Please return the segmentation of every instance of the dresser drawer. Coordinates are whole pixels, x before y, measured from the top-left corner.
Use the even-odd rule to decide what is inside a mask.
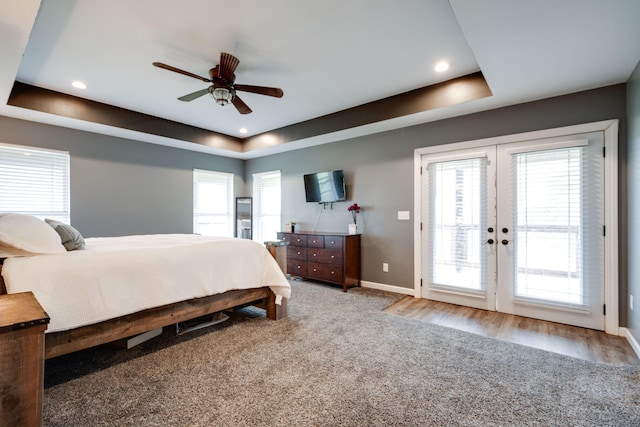
[[[324,245],[325,248],[330,249],[342,249],[343,247],[343,238],[339,236],[325,236]]]
[[[325,245],[324,240],[325,242],[325,238],[324,236],[312,235],[308,235],[307,238],[307,246],[311,248],[323,248]]]
[[[308,236],[304,235],[290,234],[286,237],[290,237],[290,245],[297,246],[302,246],[306,247],[307,245]]]
[[[327,264],[323,264],[314,262],[308,262],[307,276],[310,278],[326,281],[338,283],[342,283],[342,267]]]
[[[306,277],[308,273],[307,272],[308,268],[307,267],[307,262],[305,261],[291,260],[293,261],[288,261],[287,268],[287,273],[296,276]]]
[[[307,256],[308,250],[306,247],[298,246],[291,246],[291,245],[287,247],[287,255],[288,259],[298,260],[305,261],[308,259]]]
[[[291,233],[281,232],[277,232],[277,238],[284,241],[288,242],[292,246],[302,246],[307,247],[307,236],[302,234]]]
[[[313,262],[323,263],[337,265],[342,265],[343,259],[342,255],[342,251],[337,249],[323,249],[309,248],[308,253],[308,261]]]

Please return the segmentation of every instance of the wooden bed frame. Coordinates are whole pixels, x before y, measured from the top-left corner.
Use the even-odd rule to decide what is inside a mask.
[[[45,334],[45,358],[47,359],[140,334],[158,328],[171,325],[224,310],[252,305],[265,309],[267,318],[277,320],[287,316],[286,298],[282,299],[281,305],[275,304],[276,297],[269,287],[260,288],[228,291],[220,294],[175,303],[138,312],[98,323],[69,330],[49,333]],[[0,275],[0,294],[6,294],[7,292],[2,276]],[[0,262],[0,274],[3,269]]]

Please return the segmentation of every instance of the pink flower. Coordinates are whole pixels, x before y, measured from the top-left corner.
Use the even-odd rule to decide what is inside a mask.
[[[357,222],[357,214],[360,213],[361,209],[361,207],[356,203],[355,203],[348,207],[348,211],[351,212],[354,224],[358,223]]]

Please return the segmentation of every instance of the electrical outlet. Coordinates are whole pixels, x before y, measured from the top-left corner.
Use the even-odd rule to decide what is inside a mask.
[[[388,272],[389,270],[389,268],[388,263],[383,263],[383,272]]]
[[[633,299],[633,295],[630,295],[629,298],[630,309],[633,310],[634,308]]]

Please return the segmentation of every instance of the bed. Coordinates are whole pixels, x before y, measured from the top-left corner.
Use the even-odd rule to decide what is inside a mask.
[[[77,231],[68,225],[19,214],[0,214],[0,293],[32,292],[50,317],[49,327],[45,336],[45,357],[49,358],[132,336],[165,326],[236,307],[255,305],[265,309],[267,317],[274,320],[286,316],[286,301],[290,296],[290,285],[275,260],[263,246],[250,240],[179,234],[90,238],[84,239]]]

